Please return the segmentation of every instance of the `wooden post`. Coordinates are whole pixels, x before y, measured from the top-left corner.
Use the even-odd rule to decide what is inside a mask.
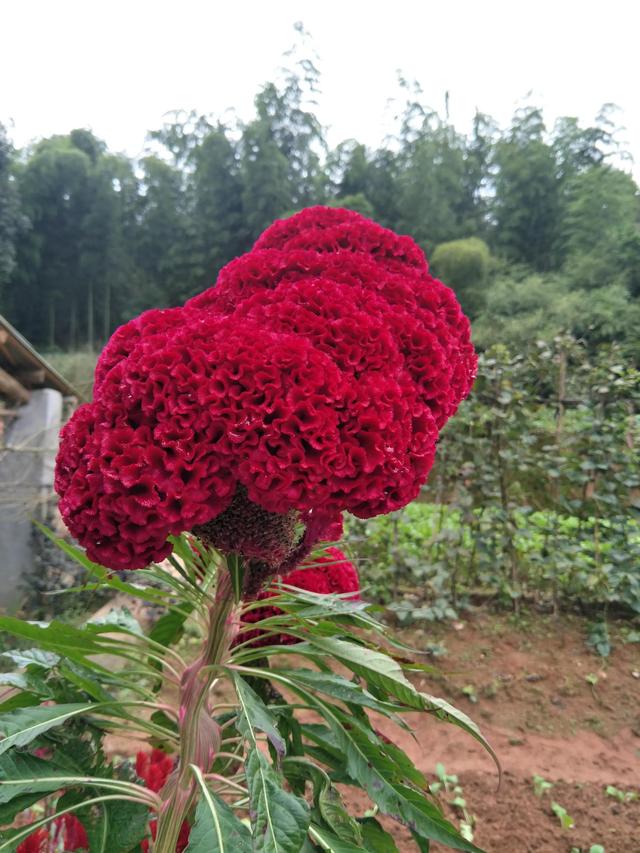
[[[38,386],[39,385],[44,385],[46,376],[44,368],[34,369],[16,370],[15,379],[26,387]]]
[[[30,398],[30,393],[23,385],[0,367],[0,393],[15,401],[22,403],[27,403]]]

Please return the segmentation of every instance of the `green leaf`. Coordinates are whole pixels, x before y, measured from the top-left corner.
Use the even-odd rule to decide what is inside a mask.
[[[383,828],[375,818],[372,817],[362,818],[360,822],[365,849],[371,853],[398,853],[398,849],[392,836],[387,832]]]
[[[39,648],[33,648],[24,650],[10,650],[0,653],[10,659],[19,667],[26,667],[32,664],[35,664],[45,669],[51,669],[59,663],[60,659],[59,655],[45,651]]]
[[[243,736],[255,745],[256,739],[254,729],[258,729],[266,734],[279,756],[284,756],[286,749],[285,741],[279,733],[275,719],[261,699],[243,678],[234,675],[234,683],[240,704],[241,712],[238,719],[238,727]]]
[[[14,750],[0,756],[0,826],[10,824],[19,813],[29,808],[45,795],[59,789],[61,783],[52,781],[32,781],[39,776],[43,778],[64,774],[68,772],[54,763]],[[30,779],[28,783],[23,782],[24,779]]]
[[[33,793],[14,797],[9,803],[0,803],[0,826],[7,826],[11,824],[20,813],[30,808],[39,800],[43,797],[41,793]],[[2,830],[0,830],[0,839],[3,838]]]
[[[59,781],[52,781],[52,777],[67,776],[68,772],[65,768],[61,768],[51,761],[41,759],[32,755],[14,750],[0,756],[0,804],[8,803],[16,797],[35,794],[32,803],[41,798],[43,794],[58,790],[61,786]]]
[[[113,701],[113,697],[92,677],[91,671],[87,668],[79,664],[70,661],[70,662],[60,667],[59,671],[61,676],[80,690],[85,693],[98,702],[107,703]]]
[[[35,693],[23,691],[15,694],[0,704],[0,714],[9,712],[20,708],[31,707],[40,705],[42,698]]]
[[[235,602],[238,603],[242,600],[242,593],[244,573],[244,562],[239,554],[232,553],[227,556],[227,566],[231,579]]]
[[[12,673],[0,673],[0,685],[5,686],[11,686],[21,690],[26,690],[30,686],[25,676],[19,673]]]
[[[439,719],[455,725],[464,730],[480,743],[488,751],[495,763],[501,774],[501,766],[499,760],[492,747],[484,737],[476,723],[464,713],[447,702],[446,700],[423,693],[418,693],[424,703],[424,709],[433,713]]]
[[[121,629],[128,633],[139,637],[143,637],[144,633],[138,621],[131,613],[127,607],[113,608],[105,616],[94,618],[85,623],[86,628],[97,633],[107,632],[110,630]]]
[[[138,845],[148,834],[149,810],[145,805],[124,800],[109,800],[91,808],[83,809],[76,812],[87,833],[90,853],[129,853],[136,850]],[[74,792],[80,803],[87,799],[86,792]]]
[[[566,809],[556,802],[551,802],[551,808],[553,812],[558,818],[563,829],[571,829],[574,825],[574,819],[567,813]]]
[[[320,816],[327,826],[333,832],[342,840],[358,845],[362,842],[361,826],[348,814],[338,790],[334,787],[330,778],[325,771],[304,757],[295,756],[284,760],[283,769],[288,780],[295,778],[311,779],[314,789],[314,801]]]
[[[0,715],[0,731],[4,736],[0,743],[0,756],[13,746],[25,746],[37,737],[50,729],[61,725],[71,718],[90,711],[96,705],[84,703],[76,703],[52,706],[40,706],[21,709]]]
[[[443,817],[439,809],[421,792],[402,783],[402,770],[384,751],[384,747],[371,731],[366,730],[356,717],[347,715],[338,708],[327,703],[309,692],[303,696],[326,720],[343,755],[343,763],[349,776],[363,788],[382,811],[409,827],[422,837],[440,842],[457,850],[479,853],[479,848],[463,838],[453,825]],[[282,683],[302,694],[301,688],[282,678]],[[260,670],[252,669],[247,671],[256,676],[263,675]],[[272,671],[268,674],[277,681],[281,681]]]
[[[131,836],[131,822],[125,806],[132,805],[144,812],[145,830],[148,819],[148,808],[137,804],[122,802],[120,795],[106,795],[87,799],[63,809],[59,809],[55,812],[26,826],[3,831],[0,841],[0,853],[14,853],[18,843],[41,827],[45,826],[59,816],[67,813],[78,812],[80,807],[87,809],[91,806],[117,802],[117,807],[126,822],[124,832]],[[108,838],[109,846],[101,848],[90,845],[91,853],[130,853],[138,841],[127,841],[125,846],[112,846],[112,841],[117,842],[118,836],[114,831]]]
[[[426,710],[435,714],[438,718],[454,724],[463,729],[482,744],[492,757],[500,772],[500,765],[496,755],[476,724],[462,712],[458,710],[444,700],[418,692],[405,675],[399,664],[387,655],[337,638],[313,636],[305,646],[318,648],[338,660],[366,680],[369,685],[395,697],[407,706],[416,710]]]
[[[330,853],[362,853],[362,851],[367,851],[367,848],[342,839],[328,829],[312,823],[309,829],[309,834],[311,838],[321,849]]]
[[[299,853],[308,829],[310,818],[308,807],[304,800],[282,789],[282,781],[269,764],[267,759],[255,746],[249,753],[245,768],[250,797],[250,807],[252,819],[254,853]]]
[[[438,841],[455,849],[466,851],[479,851],[476,847],[462,838],[453,825],[444,818],[439,810],[423,793],[403,784],[398,778],[398,767],[371,738],[359,721],[341,714],[337,710],[324,707],[318,709],[328,721],[338,745],[343,750],[347,773],[363,787],[381,810],[413,829],[421,836]]]
[[[415,655],[425,654],[407,645],[389,634],[384,625],[371,616],[372,605],[361,600],[354,600],[348,596],[342,597],[335,595],[323,595],[290,587],[275,585],[271,588],[277,593],[271,600],[274,605],[293,618],[287,620],[279,619],[283,624],[282,629],[298,627],[301,619],[307,623],[311,620],[315,622],[318,633],[327,633],[332,636],[337,630],[335,625],[350,625],[374,632],[384,637],[386,643]],[[252,655],[252,649],[240,649],[239,656]],[[282,647],[274,646],[271,651],[275,653],[282,652]],[[433,667],[423,667],[428,671],[433,672]]]
[[[192,764],[191,768],[202,793],[196,810],[195,821],[191,829],[186,853],[252,853],[251,832],[227,804],[208,788],[199,768]]]
[[[108,569],[91,561],[82,550],[59,538],[48,528],[37,521],[34,521],[35,526],[61,550],[86,569],[89,574],[99,580],[99,584],[88,584],[77,588],[77,591],[100,589],[107,587],[145,601],[155,601],[161,603],[166,599],[166,592],[152,587],[139,586],[122,581]]]
[[[357,846],[362,843],[362,835],[358,823],[348,814],[338,790],[329,784],[321,790],[317,799],[319,812],[326,823],[341,841],[348,842]]]
[[[149,634],[150,639],[167,647],[176,641],[181,635],[186,619],[193,609],[193,605],[188,605],[184,604],[181,609],[174,609],[167,612],[157,620]]]
[[[0,621],[0,631],[5,631],[15,636],[32,641],[40,648],[69,658],[90,666],[95,669],[98,665],[87,660],[87,655],[104,653],[105,648],[94,633],[71,626],[54,620],[48,626],[24,621],[10,616],[1,616]],[[105,668],[99,667],[106,672]]]
[[[402,706],[377,699],[359,685],[335,673],[323,672],[303,668],[295,670],[287,670],[279,669],[274,671],[308,688],[322,693],[343,702],[362,706],[386,715],[396,717],[396,711],[403,711]],[[401,720],[397,717],[399,725]]]
[[[405,676],[399,664],[387,655],[334,637],[324,637],[312,636],[306,645],[319,649],[329,656],[337,659],[352,671],[365,679],[367,683],[387,694],[394,696],[410,708],[422,709],[423,704],[419,698],[419,694]]]

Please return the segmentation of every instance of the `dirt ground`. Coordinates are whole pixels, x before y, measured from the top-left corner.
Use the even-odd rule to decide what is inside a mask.
[[[619,634],[610,658],[604,662],[585,647],[584,625],[577,620],[527,617],[516,622],[480,611],[467,620],[437,629],[436,639],[444,645],[448,653],[437,659],[440,676],[418,681],[421,689],[449,700],[476,720],[496,751],[504,771],[499,791],[493,762],[478,744],[458,729],[424,717],[413,718],[417,740],[393,735],[423,771],[433,775],[437,761],[443,764],[448,774],[457,774],[468,813],[474,817],[474,842],[489,853],[588,853],[592,845],[601,844],[607,853],[640,853],[640,644],[623,643]],[[452,792],[441,794],[450,818],[458,823],[462,811],[449,805],[456,795]],[[552,810],[552,802],[562,807],[575,825],[565,829]],[[415,631],[406,639],[418,648],[435,638]],[[538,775],[553,786],[536,796],[532,776]],[[397,836],[402,853],[416,849],[406,836]],[[618,797],[605,794],[606,786],[614,786],[620,793]],[[432,844],[432,852],[445,849]],[[624,792],[633,794],[621,802]]]
[[[620,631],[613,629],[614,650],[605,662],[586,647],[584,623],[576,619],[526,616],[517,620],[479,610],[460,622],[430,628],[429,632],[403,631],[402,638],[418,650],[439,642],[447,652],[434,660],[438,675],[414,679],[421,690],[446,699],[476,720],[498,755],[503,771],[500,788],[495,764],[479,744],[461,730],[422,714],[411,718],[415,739],[382,720],[378,727],[409,753],[415,764],[435,782],[435,764],[443,764],[447,774],[457,774],[468,814],[473,818],[474,842],[488,853],[589,853],[592,845],[602,845],[606,853],[640,853],[640,643],[624,643]],[[403,853],[417,850],[408,833],[392,821],[383,820]],[[452,786],[439,794],[450,820],[459,825],[463,812],[450,804],[457,795]],[[348,787],[342,793],[360,815],[371,806],[365,795]],[[129,754],[141,745],[115,737],[109,747],[120,754]],[[564,827],[552,809],[552,802],[564,809],[573,828]],[[539,776],[550,785],[536,795],[532,777]],[[619,790],[618,797],[605,794],[607,785]],[[430,853],[443,853],[444,847],[433,844]]]

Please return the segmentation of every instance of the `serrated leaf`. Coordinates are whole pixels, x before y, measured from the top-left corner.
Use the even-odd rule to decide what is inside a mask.
[[[286,749],[285,741],[279,733],[275,719],[263,701],[247,683],[243,678],[234,675],[234,682],[240,705],[241,711],[238,720],[238,727],[244,737],[255,745],[256,741],[254,729],[258,729],[266,734],[279,756],[284,756]]]
[[[252,821],[253,849],[255,853],[299,853],[308,829],[310,818],[308,807],[304,800],[284,790],[282,786],[282,781],[269,764],[268,760],[256,747],[250,751],[245,767],[250,796],[250,810]]]
[[[252,849],[251,834],[249,830],[224,801],[208,788],[199,768],[191,766],[200,788],[201,794],[196,811],[195,820],[190,832],[186,853],[251,853]]]
[[[477,853],[479,849],[461,837],[453,825],[443,817],[439,809],[421,792],[402,783],[398,778],[398,767],[371,739],[369,734],[363,730],[359,721],[354,718],[348,718],[335,709],[318,702],[318,708],[329,724],[336,742],[343,752],[347,773],[363,787],[382,812],[388,814],[414,830],[421,836],[438,841],[455,849]]]
[[[343,754],[343,761],[347,774],[365,790],[382,811],[409,827],[421,836],[469,853],[482,853],[477,847],[464,839],[451,823],[444,818],[440,810],[421,792],[402,783],[400,769],[385,753],[382,745],[371,732],[364,729],[357,717],[349,717],[338,708],[327,703],[310,693],[304,694],[300,687],[291,683],[286,679],[281,679],[282,683],[301,693],[308,703],[320,713],[328,723],[336,743]],[[251,674],[260,675],[260,670],[250,670]],[[281,681],[272,671],[269,676]]]
[[[425,704],[424,709],[434,713],[438,719],[454,724],[468,733],[482,745],[492,757],[498,770],[501,774],[501,766],[497,756],[491,746],[483,735],[476,723],[463,712],[453,706],[445,700],[421,692],[420,695]]]
[[[476,724],[462,712],[455,708],[444,700],[419,692],[406,677],[400,665],[387,655],[340,639],[314,636],[309,642],[309,646],[317,647],[338,660],[366,680],[369,685],[395,697],[410,708],[430,711],[440,718],[458,726],[463,729],[482,744],[492,757],[500,772],[500,765],[496,755]]]
[[[421,709],[422,704],[418,693],[405,676],[399,664],[388,655],[333,637],[320,637],[314,636],[309,640],[308,645],[319,649],[332,657],[337,659],[358,675],[362,677],[371,685],[397,698],[407,706]]]
[[[13,746],[25,746],[41,734],[55,727],[62,725],[68,720],[81,714],[89,712],[95,705],[86,703],[76,703],[52,706],[41,706],[24,708],[0,715],[0,734],[5,735],[0,742],[0,756]]]

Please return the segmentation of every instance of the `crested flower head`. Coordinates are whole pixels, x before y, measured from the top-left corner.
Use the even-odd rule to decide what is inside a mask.
[[[477,368],[468,323],[451,291],[430,275],[423,253],[411,238],[400,236],[351,211],[319,207],[306,210],[267,229],[252,250],[221,269],[216,285],[178,308],[148,311],[115,332],[98,361],[93,403],[80,407],[63,431],[55,476],[64,522],[93,559],[115,569],[138,568],[169,555],[167,536],[189,530],[209,531],[212,544],[284,567],[301,557],[299,530],[313,517],[314,535],[305,537],[306,552],[347,511],[363,519],[400,508],[415,498],[432,465],[439,431],[469,391]],[[261,527],[265,547],[251,541],[239,547],[241,533]]]

